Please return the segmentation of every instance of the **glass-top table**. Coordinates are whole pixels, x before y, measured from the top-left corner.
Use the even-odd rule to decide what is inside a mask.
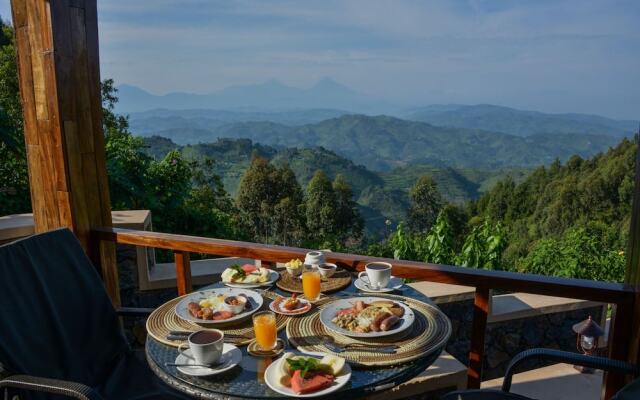
[[[287,397],[270,389],[264,381],[264,370],[278,358],[258,358],[247,353],[247,346],[240,346],[243,357],[241,363],[233,369],[222,374],[206,377],[194,377],[183,374],[174,367],[168,367],[164,364],[174,362],[178,354],[177,348],[158,342],[149,335],[146,342],[146,356],[151,368],[158,377],[173,388],[198,398],[213,399],[279,399]],[[390,367],[353,367],[351,380],[342,389],[327,396],[333,399],[354,399],[392,388],[415,377],[433,363],[441,353],[442,348],[413,361]],[[429,298],[405,284],[401,289],[386,294],[404,296],[432,304]],[[342,296],[346,293],[365,294],[354,287],[353,281],[350,286],[336,293],[328,293],[329,296],[338,294]],[[287,343],[287,351],[301,354],[287,340],[285,328],[277,335]],[[284,296],[291,294],[274,287],[268,290]],[[221,282],[202,289],[222,287]]]

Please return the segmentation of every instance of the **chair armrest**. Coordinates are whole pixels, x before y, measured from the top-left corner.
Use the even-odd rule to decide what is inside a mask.
[[[13,375],[0,381],[0,390],[11,388],[62,395],[82,400],[102,400],[102,397],[89,386],[79,383],[68,381],[24,375]]]
[[[120,316],[127,317],[146,317],[150,315],[154,310],[153,308],[144,308],[124,307],[120,307],[116,309],[116,314]]]
[[[542,359],[576,365],[618,373],[640,375],[640,368],[636,365],[621,361],[610,359],[605,357],[591,356],[570,352],[551,349],[536,348],[521,352],[514,357],[510,362],[506,371],[502,386],[502,391],[509,392],[512,381],[512,377],[515,372],[515,369],[525,361],[531,359]]]

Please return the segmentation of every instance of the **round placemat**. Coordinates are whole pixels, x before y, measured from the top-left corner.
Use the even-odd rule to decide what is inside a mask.
[[[287,335],[291,343],[301,351],[314,353],[319,352],[333,354],[344,358],[353,364],[365,366],[389,366],[407,362],[424,356],[431,352],[441,349],[449,339],[452,330],[450,321],[443,312],[431,305],[408,298],[401,299],[414,310],[415,320],[409,329],[396,335],[379,338],[366,339],[349,337],[327,330],[319,319],[321,307],[304,316],[290,320],[287,326]],[[354,350],[350,349],[340,353],[336,353],[323,344],[331,338],[339,347],[341,344],[356,343],[371,345],[371,348]],[[376,346],[383,346],[395,343],[398,347],[396,354],[388,354],[376,352]]]
[[[191,332],[203,329],[212,328],[212,326],[205,326],[183,320],[175,314],[175,307],[186,295],[171,300],[165,303],[152,312],[148,318],[146,324],[147,333],[156,340],[166,345],[176,347],[187,341],[185,340],[169,340],[166,338],[170,331],[187,331]],[[231,325],[215,326],[215,329],[222,330],[225,334],[225,341],[238,346],[249,344],[254,338],[252,317]],[[274,293],[264,291],[261,294],[265,300],[260,310],[269,310],[269,303],[278,296]],[[277,329],[280,330],[284,328],[287,322],[288,317],[282,315],[276,314],[276,321]]]
[[[333,275],[325,280],[321,280],[321,292],[330,292],[340,290],[350,285],[352,278],[350,272],[342,268],[338,268]],[[286,271],[280,272],[280,279],[275,283],[279,288],[286,291],[296,293],[303,293],[302,280],[300,277],[293,276]]]

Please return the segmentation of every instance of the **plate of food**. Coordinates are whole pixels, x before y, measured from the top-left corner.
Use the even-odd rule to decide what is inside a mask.
[[[273,312],[285,315],[300,315],[305,313],[309,311],[312,306],[310,302],[305,299],[301,298],[296,293],[292,293],[291,297],[279,297],[270,303],[269,307]]]
[[[346,336],[366,338],[382,337],[397,334],[407,329],[414,323],[415,315],[411,308],[402,302],[380,297],[355,297],[335,301],[326,305],[320,313],[320,321],[327,329]]]
[[[278,272],[269,269],[248,264],[240,265],[236,264],[224,270],[221,276],[223,283],[227,286],[235,288],[255,288],[263,286],[269,286],[278,280],[279,276]]]
[[[265,371],[265,383],[273,390],[281,394],[292,397],[305,398],[324,396],[338,390],[348,383],[351,377],[351,368],[343,358],[329,355],[319,358],[311,356],[296,355],[292,353],[285,353],[281,358],[269,365]]]
[[[240,321],[249,317],[259,309],[263,304],[263,299],[261,295],[254,291],[234,288],[219,288],[195,292],[186,296],[176,305],[175,312],[178,317],[187,321],[207,325],[227,324],[227,323]]]

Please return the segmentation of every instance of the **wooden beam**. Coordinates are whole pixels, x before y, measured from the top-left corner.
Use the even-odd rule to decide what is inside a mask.
[[[24,119],[24,128],[33,212],[36,232],[42,232],[61,227],[71,228],[96,264],[108,285],[113,302],[118,302],[118,283],[114,243],[104,243],[97,252],[97,245],[92,244],[90,232],[93,227],[111,227],[111,219],[103,133],[99,67],[96,0],[11,0],[17,47],[19,79]]]
[[[489,308],[489,298],[490,292],[489,288],[483,287],[478,287],[475,292],[472,329],[471,335],[471,346],[469,354],[468,377],[467,385],[469,389],[476,389],[480,388],[485,347],[485,338]]]
[[[389,262],[394,266],[394,276],[457,285],[514,291],[595,301],[615,304],[628,301],[633,298],[634,292],[628,285],[616,283],[564,278],[502,271],[495,271],[403,260],[398,260],[335,252],[327,252],[326,256],[328,261],[352,270],[362,271],[367,263],[377,261]],[[222,256],[249,258],[274,262],[285,262],[295,258],[304,259],[307,249],[201,237],[117,228],[97,228],[94,234],[104,240],[125,244]]]

